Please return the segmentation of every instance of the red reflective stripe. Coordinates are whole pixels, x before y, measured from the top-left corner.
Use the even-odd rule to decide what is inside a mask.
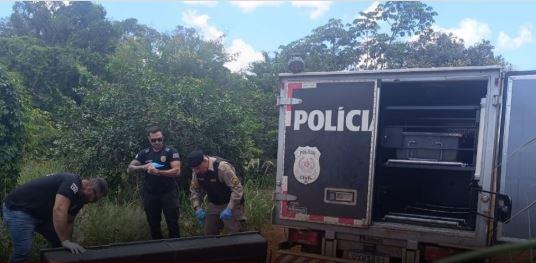
[[[309,220],[311,221],[320,222],[324,222],[324,216],[320,215],[309,215]]]
[[[302,87],[302,83],[289,83],[288,86],[287,94],[287,98],[291,98],[293,97],[293,93],[295,89],[301,89]],[[288,104],[286,109],[287,111],[291,111],[292,108],[290,104]]]
[[[341,224],[352,225],[354,224],[354,219],[348,218],[338,218],[338,222]]]

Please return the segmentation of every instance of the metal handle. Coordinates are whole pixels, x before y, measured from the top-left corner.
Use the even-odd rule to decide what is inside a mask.
[[[413,150],[409,148],[412,146],[410,145],[413,145],[417,142],[414,140],[409,140],[407,144],[407,159],[411,159],[412,154],[411,154]]]
[[[439,150],[440,154],[439,157],[439,161],[442,161],[443,159],[443,146],[442,142],[438,141],[434,143],[437,145],[439,145]]]
[[[304,101],[303,100],[298,98],[292,98],[282,97],[278,96],[277,98],[276,105],[279,106],[293,105],[300,104]]]

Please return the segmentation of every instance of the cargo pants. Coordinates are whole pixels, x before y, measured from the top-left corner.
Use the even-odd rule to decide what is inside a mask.
[[[207,214],[205,219],[204,230],[206,235],[219,235],[221,230],[223,229],[223,233],[226,234],[241,232],[246,230],[245,219],[245,210],[243,204],[238,205],[232,209],[232,218],[229,220],[220,220],[220,214],[223,210],[227,208],[227,204],[221,205],[216,205],[209,202],[207,209]]]

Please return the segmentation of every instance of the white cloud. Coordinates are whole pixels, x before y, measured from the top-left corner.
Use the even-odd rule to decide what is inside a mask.
[[[208,21],[211,18],[207,15],[198,15],[196,11],[192,10],[187,11],[182,13],[182,20],[187,26],[192,27],[199,31],[201,36],[206,40],[212,41],[221,38],[224,34],[220,31],[214,26],[209,24]]]
[[[282,2],[284,1],[259,1],[251,0],[247,1],[241,0],[243,1],[231,1],[230,3],[235,6],[239,7],[243,12],[250,12],[261,6],[278,6],[284,3]]]
[[[376,9],[380,3],[379,1],[374,1],[371,5],[364,10],[362,11],[365,13],[371,12],[376,10]]]
[[[252,62],[265,60],[262,53],[254,50],[253,47],[241,39],[234,39],[230,47],[227,48],[227,53],[235,56],[234,60],[230,62],[227,62],[224,66],[233,72],[242,72],[247,69],[247,68]]]
[[[480,22],[474,19],[468,18],[464,18],[466,19],[461,20],[458,27],[452,28],[443,28],[438,26],[434,26],[434,30],[453,34],[459,38],[463,39],[466,46],[471,46],[479,42],[483,39],[489,39],[492,31],[487,23]]]
[[[377,8],[380,3],[379,1],[374,1],[370,6],[363,11],[364,12],[366,13],[369,12],[373,11]]]
[[[520,26],[518,30],[518,35],[515,37],[511,37],[507,34],[501,31],[499,34],[497,41],[497,48],[501,50],[512,50],[520,47],[533,41],[532,31],[532,27],[528,26]]]
[[[245,72],[250,64],[255,61],[262,61],[264,58],[261,52],[255,51],[253,47],[241,39],[234,39],[230,47],[226,47],[226,52],[233,57],[232,61],[226,63],[223,65],[233,72]],[[209,24],[210,17],[207,15],[199,15],[195,10],[189,10],[182,13],[182,20],[187,26],[192,27],[199,31],[204,40],[216,40],[225,36],[216,26]]]
[[[377,8],[380,3],[379,1],[374,1],[373,3],[364,10],[361,12],[366,13],[373,11]],[[364,19],[365,17],[363,15],[359,14],[355,16],[357,17],[355,18],[360,19]]]
[[[324,14],[329,10],[332,3],[331,1],[292,1],[292,5],[299,8],[310,8],[312,9],[310,13],[309,14],[310,19],[316,19],[320,17]]]
[[[191,0],[186,0],[182,1],[186,4],[191,5],[197,5],[208,6],[213,7],[211,6],[215,6],[219,3],[216,1],[211,1],[207,0],[203,1],[204,0],[199,1]]]

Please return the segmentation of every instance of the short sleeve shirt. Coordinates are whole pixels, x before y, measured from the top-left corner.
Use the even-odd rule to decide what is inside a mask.
[[[84,205],[85,202],[80,193],[82,189],[80,176],[75,174],[67,173],[59,173],[45,176],[31,181],[15,189],[6,197],[5,202],[7,208],[11,210],[15,210],[27,212],[34,217],[45,221],[52,220],[52,213],[57,193],[66,197],[71,201],[68,213],[74,217]]]
[[[159,151],[155,151],[151,148],[147,148],[141,151],[136,155],[135,159],[141,163],[145,164],[153,162],[163,165],[163,167],[158,170],[167,170],[171,169],[171,162],[176,161],[180,161],[180,156],[178,152],[174,149],[170,147],[164,147]],[[174,178],[162,176],[153,175],[146,172],[145,175],[144,191],[148,193],[155,194],[167,193],[168,192],[177,189],[177,184]]]

